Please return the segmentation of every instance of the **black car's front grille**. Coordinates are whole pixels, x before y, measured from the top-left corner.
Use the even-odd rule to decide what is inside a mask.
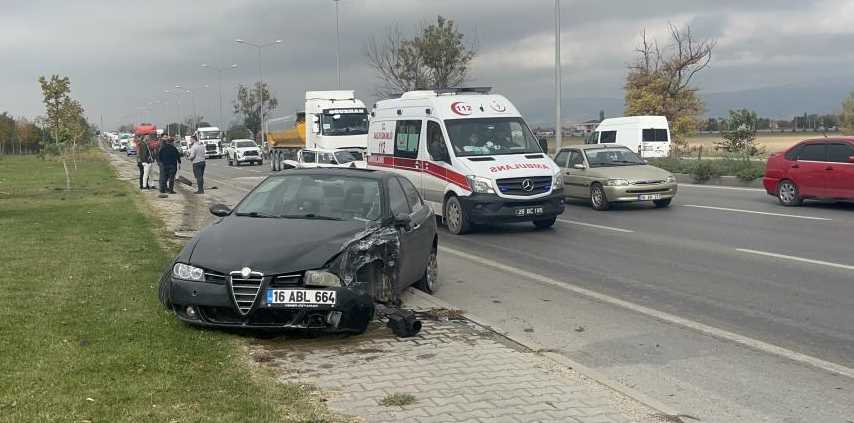
[[[538,176],[534,177],[512,178],[498,179],[497,182],[499,190],[502,194],[520,196],[527,196],[541,194],[548,192],[552,183],[552,176]]]
[[[304,274],[299,273],[295,274],[290,274],[273,276],[269,286],[273,287],[289,287],[298,286],[302,285],[303,275]]]
[[[247,151],[242,154],[247,157],[252,156],[258,156],[258,152],[256,151]]]
[[[246,315],[252,308],[260,292],[263,278],[263,274],[257,272],[253,272],[247,277],[243,277],[240,272],[231,272],[230,277],[230,286],[234,300],[241,314]]]

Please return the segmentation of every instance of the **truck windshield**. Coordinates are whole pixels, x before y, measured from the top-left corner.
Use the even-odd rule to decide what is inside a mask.
[[[459,157],[474,156],[518,154],[533,153],[542,153],[540,146],[523,120],[517,116],[507,118],[478,118],[445,120],[447,130],[455,155]]]
[[[198,134],[198,139],[201,140],[216,140],[221,138],[221,132],[217,131],[199,131]]]
[[[326,114],[322,115],[321,120],[322,134],[334,136],[341,135],[362,135],[368,133],[368,120],[367,113],[347,113],[345,114],[336,114],[332,115]]]

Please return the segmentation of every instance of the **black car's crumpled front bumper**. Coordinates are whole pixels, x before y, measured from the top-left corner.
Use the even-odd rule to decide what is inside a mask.
[[[526,222],[534,220],[549,219],[557,216],[564,212],[565,208],[563,190],[556,190],[547,196],[529,199],[512,199],[504,198],[494,194],[476,194],[458,197],[466,215],[471,223],[478,224],[518,222]],[[535,214],[517,215],[517,209],[539,209],[542,208],[542,212]]]
[[[201,326],[258,329],[307,329],[334,332],[363,332],[374,317],[374,303],[367,294],[356,292],[346,287],[307,287],[303,286],[275,287],[275,289],[310,289],[335,291],[336,297],[335,305],[320,305],[313,307],[286,307],[279,305],[268,304],[266,293],[272,278],[264,277],[259,292],[250,310],[244,315],[239,312],[228,283],[218,283],[189,281],[173,278],[170,271],[168,277],[168,302],[174,310],[179,319],[188,323]]]

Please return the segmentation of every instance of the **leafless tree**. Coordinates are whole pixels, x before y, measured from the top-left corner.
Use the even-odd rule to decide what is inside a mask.
[[[641,44],[636,50],[639,56],[635,63],[630,65],[630,69],[641,74],[663,76],[666,83],[666,89],[669,94],[674,95],[688,88],[695,75],[709,65],[717,41],[711,40],[698,40],[692,32],[690,26],[686,26],[683,30],[671,24],[668,27],[672,44],[664,51],[659,47],[658,42],[648,40],[645,29],[641,35]]]

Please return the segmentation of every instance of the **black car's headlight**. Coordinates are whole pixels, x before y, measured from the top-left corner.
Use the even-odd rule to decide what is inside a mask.
[[[307,271],[304,276],[304,285],[308,286],[327,287],[342,287],[341,279],[336,275],[327,271]]]
[[[193,266],[182,263],[176,263],[173,267],[173,271],[172,273],[176,278],[185,280],[194,281],[205,281],[203,269]]]

